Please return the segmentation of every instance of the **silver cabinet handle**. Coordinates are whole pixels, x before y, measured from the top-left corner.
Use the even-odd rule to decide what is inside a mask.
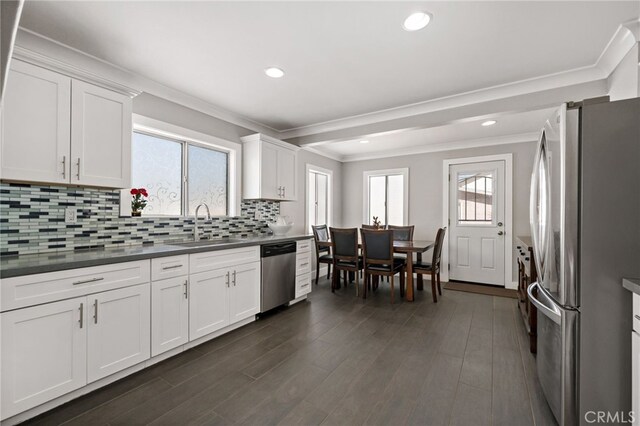
[[[99,300],[95,299],[94,304],[94,324],[97,324],[98,322],[98,301]]]
[[[233,286],[236,286],[236,272],[234,269],[233,274]]]
[[[310,263],[306,262],[304,263],[303,263],[300,265],[301,267],[306,266]]]
[[[229,287],[230,285],[230,274],[229,270],[226,274],[226,286]]]
[[[83,308],[84,310],[83,305],[85,304],[81,303],[79,309],[80,314],[79,323],[80,329],[84,328],[83,327],[83,315],[84,317]]]
[[[105,279],[102,277],[95,277],[97,278],[92,278],[87,280],[83,280],[71,283],[73,284],[71,285],[79,285],[84,284],[101,281]]]
[[[80,157],[78,157],[77,162],[77,173],[76,175],[78,180],[80,180]]]
[[[163,270],[168,270],[173,269],[180,268],[184,265],[180,264],[178,265],[174,265],[162,267]]]
[[[188,299],[188,280],[185,280],[184,285],[184,295],[185,299]]]
[[[62,163],[63,168],[62,171],[62,175],[65,180],[66,178],[66,156],[63,156]]]

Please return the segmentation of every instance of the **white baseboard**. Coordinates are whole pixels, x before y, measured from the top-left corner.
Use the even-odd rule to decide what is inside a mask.
[[[509,283],[505,285],[505,288],[508,289],[517,290],[518,288],[518,282],[516,281],[511,282],[513,283]]]

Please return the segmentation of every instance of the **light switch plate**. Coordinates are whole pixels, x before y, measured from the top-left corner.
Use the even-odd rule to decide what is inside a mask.
[[[65,222],[68,223],[76,223],[77,221],[77,210],[74,208],[66,208],[65,211]]]

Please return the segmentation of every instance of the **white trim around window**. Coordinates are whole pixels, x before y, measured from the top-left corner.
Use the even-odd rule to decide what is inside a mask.
[[[242,153],[242,145],[237,143],[154,119],[133,113],[133,131],[137,131],[152,134],[174,140],[180,140],[225,152],[229,155],[228,188],[228,216],[239,216],[241,212],[241,175]],[[129,189],[121,190],[120,216],[130,216],[130,211],[129,204],[130,198]]]
[[[314,172],[323,174],[328,176],[327,188],[328,190],[327,199],[327,226],[331,226],[333,223],[333,195],[334,191],[333,184],[333,170],[320,167],[306,162],[305,177],[305,198],[304,196],[305,204],[305,230],[310,230],[309,215],[309,176],[310,172]]]
[[[363,171],[363,217],[362,224],[369,224],[369,178],[372,177],[379,176],[402,175],[403,179],[403,225],[408,225],[409,221],[409,168],[400,168],[396,169],[390,169],[370,171]]]

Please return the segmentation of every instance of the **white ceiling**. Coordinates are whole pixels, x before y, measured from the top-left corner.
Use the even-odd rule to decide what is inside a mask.
[[[376,111],[593,65],[621,23],[639,17],[639,1],[613,2],[574,1],[570,2],[188,2],[167,1],[123,2],[27,1],[23,11],[21,26],[232,112],[280,131]],[[411,33],[403,31],[400,23],[414,10],[428,10],[435,18],[426,29]],[[451,125],[405,135],[392,143],[399,144],[449,137]],[[286,77],[276,80],[265,77],[263,68],[276,65],[286,70]],[[340,155],[351,155],[348,143],[330,148]],[[475,127],[463,125],[455,133],[466,137],[475,132]],[[367,149],[375,149],[379,142],[372,142]]]
[[[461,148],[471,146],[491,145],[502,143],[531,141],[535,140],[546,119],[552,115],[554,108],[511,114],[507,114],[459,123],[422,129],[407,130],[383,135],[365,137],[370,142],[366,144],[359,143],[364,139],[359,139],[314,145],[313,149],[323,154],[342,161],[347,161],[371,158],[378,158],[422,152]],[[495,125],[485,127],[480,124],[490,118],[498,121]]]

